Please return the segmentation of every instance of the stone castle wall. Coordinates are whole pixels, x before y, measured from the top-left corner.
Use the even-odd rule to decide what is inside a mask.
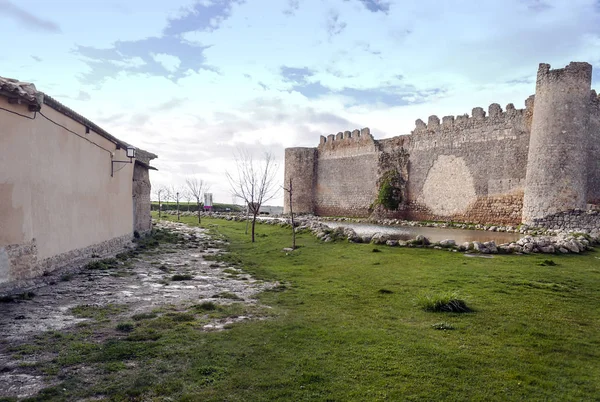
[[[549,64],[541,64],[537,76],[535,113],[533,117],[527,169],[526,185],[527,191],[524,198],[523,221],[529,223],[546,216],[573,209],[585,209],[587,199],[587,164],[591,99],[591,83],[592,67],[587,63],[571,63],[564,69],[550,70]]]
[[[600,97],[595,91],[591,91],[591,96],[592,100],[591,105],[591,110],[589,122],[590,134],[588,145],[587,168],[586,166],[587,176],[587,203],[597,207],[600,205]]]
[[[497,104],[490,105],[487,112],[477,106],[470,115],[438,117],[430,115],[427,124],[419,119],[411,134],[380,140],[374,140],[368,129],[322,137],[316,152],[314,171],[306,165],[299,169],[286,158],[286,177],[302,177],[305,171],[312,172],[312,202],[304,200],[296,211],[320,215],[365,217],[383,213],[377,203],[384,177],[392,171],[397,173],[392,193],[398,202],[396,209],[383,211],[384,216],[422,220],[447,220],[478,223],[518,225],[524,223],[552,226],[576,227],[575,223],[585,217],[584,227],[593,226],[600,214],[584,214],[586,209],[600,209],[600,98],[591,88],[591,66],[586,63],[572,63],[564,69],[551,70],[548,64],[540,64],[535,95],[525,100],[525,109],[517,109],[510,103],[504,110]],[[399,154],[408,155],[408,163],[402,166],[390,164]]]
[[[317,150],[314,148],[289,148],[285,150],[285,170],[284,187],[289,189],[290,180],[292,178],[293,210],[303,212],[314,210],[314,189],[316,176],[315,171],[317,167]],[[284,194],[284,209],[289,212],[289,195],[286,191]],[[302,172],[302,175],[298,175],[294,172]]]
[[[451,220],[486,223],[518,224],[521,218],[522,202],[528,151],[529,131],[533,106],[533,96],[527,100],[525,109],[516,110],[512,104],[508,104],[504,112],[498,104],[489,105],[487,116],[483,108],[474,108],[471,116],[445,116],[440,123],[438,116],[430,116],[427,125],[418,119],[408,147],[410,159],[408,189],[409,201],[407,218],[422,220]]]
[[[369,216],[369,207],[377,193],[377,170],[378,150],[375,142],[368,129],[339,133],[335,136],[321,137],[321,141],[317,149],[318,161],[316,173],[317,179],[314,196],[315,203],[314,212],[319,215],[334,216]],[[340,194],[348,195],[340,198]]]

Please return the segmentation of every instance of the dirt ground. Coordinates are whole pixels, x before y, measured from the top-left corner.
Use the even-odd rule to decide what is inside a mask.
[[[110,318],[114,321],[125,320],[136,314],[149,312],[164,305],[181,305],[192,302],[213,301],[217,303],[227,303],[229,299],[249,304],[256,304],[255,295],[278,284],[258,281],[237,269],[211,260],[209,256],[222,252],[225,243],[222,239],[212,238],[206,230],[177,223],[161,221],[156,226],[180,234],[182,242],[164,244],[127,261],[106,269],[91,269],[85,267],[57,272],[45,278],[46,284],[31,290],[20,290],[12,299],[0,301],[0,397],[27,397],[52,384],[50,380],[34,373],[28,366],[37,363],[48,356],[35,356],[35,361],[16,358],[14,352],[16,346],[32,341],[35,336],[50,330],[69,330],[76,327],[78,323],[91,320],[72,313],[74,308],[97,307],[112,305],[127,306]],[[240,316],[233,318],[215,320],[205,325],[204,330],[219,330],[229,323],[254,318],[249,316]],[[174,280],[177,275],[183,276],[185,280]]]

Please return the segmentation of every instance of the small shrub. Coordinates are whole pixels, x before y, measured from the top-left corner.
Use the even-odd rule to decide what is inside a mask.
[[[134,329],[134,325],[133,323],[125,322],[123,323],[121,323],[117,324],[116,329],[121,332],[132,332]]]
[[[203,311],[212,311],[216,310],[217,306],[215,303],[211,302],[204,302],[194,307],[197,309]]]
[[[431,326],[433,329],[446,331],[449,330],[454,330],[455,328],[452,324],[445,322],[441,322],[433,324]]]
[[[172,281],[181,281],[192,280],[193,278],[193,276],[188,274],[176,274],[171,277]]]
[[[140,234],[136,229],[134,232],[134,237],[135,239],[139,239],[140,238]]]
[[[433,295],[424,295],[417,298],[417,305],[421,307],[423,310],[431,312],[449,312],[464,313],[473,311],[466,305],[464,300],[458,298],[457,292],[450,292],[448,293]]]
[[[556,266],[557,264],[552,260],[546,259],[538,264],[538,265],[543,266]]]
[[[373,248],[372,251],[372,252],[376,253],[377,252],[381,252],[381,250],[377,248]]]

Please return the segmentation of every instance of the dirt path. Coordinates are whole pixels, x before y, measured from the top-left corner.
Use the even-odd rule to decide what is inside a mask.
[[[177,233],[180,240],[176,243],[166,243],[124,261],[114,260],[109,264],[91,270],[90,266],[73,273],[56,273],[47,285],[14,296],[13,300],[4,300],[0,304],[0,397],[14,397],[21,398],[33,395],[50,384],[42,377],[34,374],[26,367],[48,357],[36,356],[37,361],[25,361],[14,357],[15,347],[32,341],[35,336],[50,330],[69,330],[81,322],[91,320],[75,311],[114,305],[118,307],[110,318],[114,321],[127,319],[136,314],[149,312],[164,305],[181,305],[211,301],[222,304],[234,301],[255,305],[254,295],[277,285],[256,280],[237,269],[211,260],[224,246],[224,240],[211,238],[206,230],[181,224],[161,221],[157,227]],[[217,330],[229,323],[252,318],[247,315],[210,322],[204,326],[204,330]]]

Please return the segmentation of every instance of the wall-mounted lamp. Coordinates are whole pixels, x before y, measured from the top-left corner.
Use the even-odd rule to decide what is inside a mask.
[[[133,163],[133,158],[135,158],[136,154],[136,148],[132,147],[133,146],[128,146],[126,149],[126,155],[129,159],[129,161],[118,161],[113,160],[111,164],[111,177],[113,177],[115,171],[114,170],[114,164],[117,163]]]

